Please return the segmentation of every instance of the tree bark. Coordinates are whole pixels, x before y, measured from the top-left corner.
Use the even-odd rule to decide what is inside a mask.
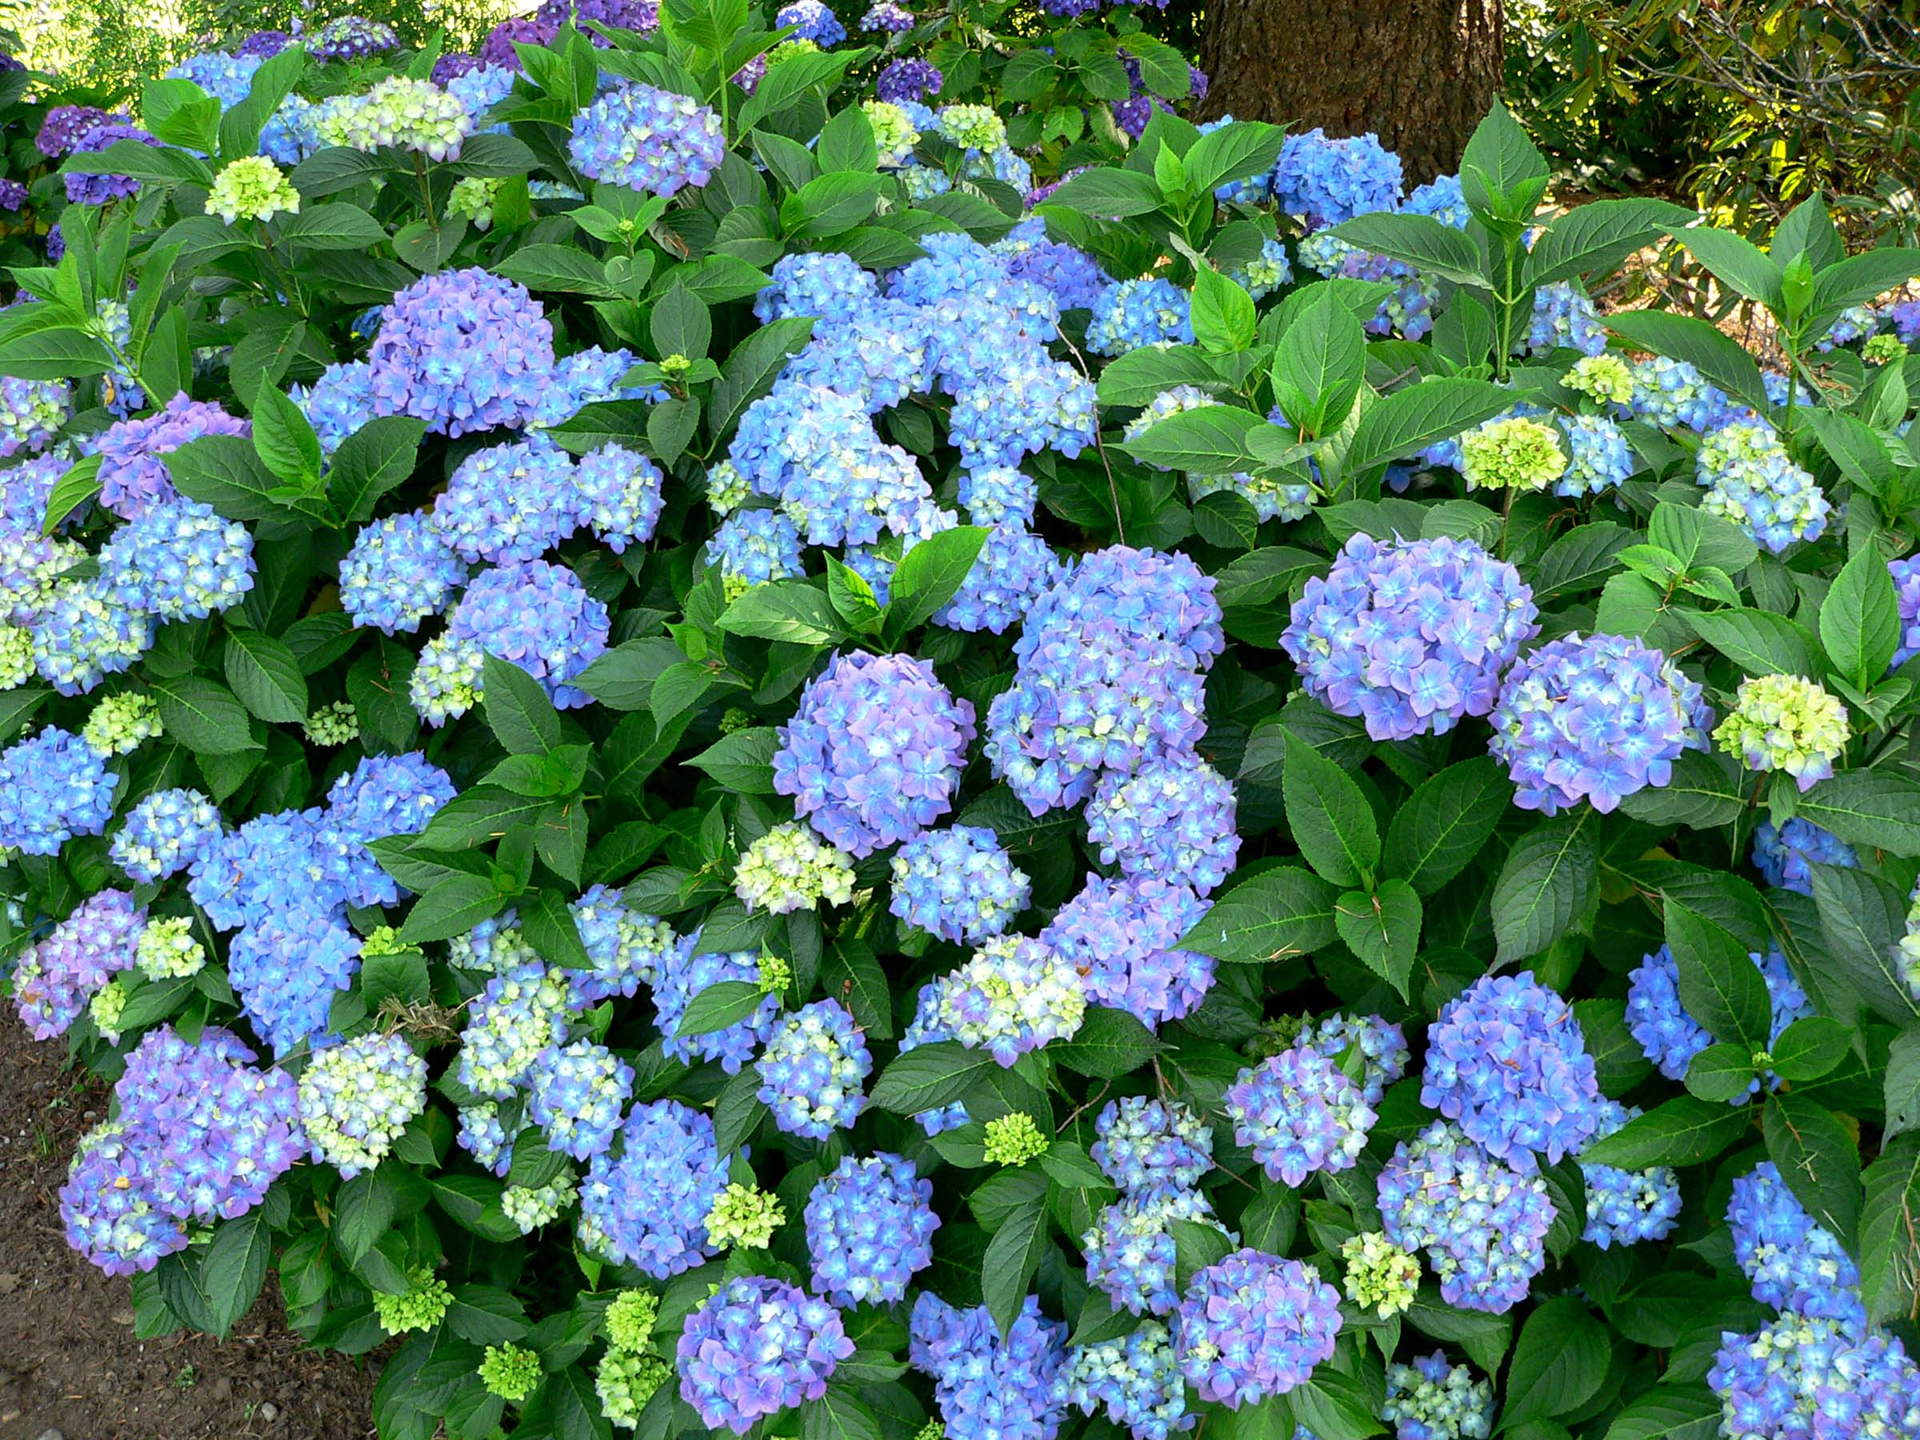
[[[1212,82],[1203,113],[1284,124],[1296,132],[1322,126],[1331,138],[1374,131],[1384,146],[1400,153],[1409,187],[1456,169],[1467,140],[1500,91],[1502,68],[1502,0],[1215,0],[1202,41],[1200,63]]]

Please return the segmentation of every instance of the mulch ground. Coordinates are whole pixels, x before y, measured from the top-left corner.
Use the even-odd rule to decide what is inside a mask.
[[[315,1352],[286,1329],[279,1297],[271,1287],[226,1343],[179,1335],[144,1342],[135,1336],[127,1280],[106,1278],[66,1246],[56,1199],[76,1140],[105,1115],[107,1092],[76,1071],[63,1070],[64,1046],[34,1043],[10,1013],[0,1014],[0,1440],[104,1440],[360,1440],[373,1434],[368,1405],[372,1381],[365,1369],[346,1357]]]

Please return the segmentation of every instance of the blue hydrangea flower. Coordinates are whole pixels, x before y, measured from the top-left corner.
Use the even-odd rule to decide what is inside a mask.
[[[1543,1179],[1500,1164],[1453,1125],[1439,1120],[1412,1142],[1401,1142],[1377,1180],[1378,1199],[1387,1238],[1404,1249],[1424,1249],[1448,1305],[1500,1314],[1526,1298],[1532,1278],[1546,1266],[1545,1236],[1556,1215]]]
[[[898,301],[874,298],[854,316],[817,323],[812,340],[783,368],[778,386],[831,391],[854,401],[871,416],[897,404],[929,385],[929,349],[927,327],[919,311]]]
[[[134,881],[148,885],[169,877],[193,863],[205,847],[219,840],[223,829],[220,812],[210,799],[196,790],[179,788],[149,793],[128,811],[109,848],[110,859]]]
[[[70,696],[87,693],[109,675],[127,671],[153,644],[153,619],[144,611],[130,608],[111,595],[106,577],[97,575],[88,580],[60,581],[53,589],[44,609],[33,618],[31,628],[33,661],[36,672],[60,694]],[[55,557],[55,562],[64,565],[64,557]]]
[[[1116,357],[1146,346],[1193,343],[1189,294],[1166,279],[1155,277],[1116,281],[1106,286],[1094,300],[1086,333],[1086,347],[1097,355]]]
[[[1779,553],[1796,541],[1817,539],[1824,531],[1832,508],[1812,474],[1795,464],[1776,432],[1762,421],[1742,421],[1724,425],[1702,440],[1696,459],[1695,481],[1707,489],[1700,509],[1735,523],[1770,553]]]
[[[822,1396],[837,1364],[855,1350],[836,1309],[783,1282],[762,1276],[731,1278],[691,1312],[676,1346],[676,1362],[681,1400],[694,1408],[704,1426],[744,1435],[761,1420]]]
[[[1341,1324],[1339,1294],[1309,1265],[1244,1247],[1196,1273],[1185,1290],[1172,1323],[1173,1342],[1183,1376],[1199,1397],[1234,1410],[1289,1392],[1306,1381],[1316,1365],[1332,1356]]]
[[[1052,358],[1034,346],[1020,346],[1006,359],[996,375],[980,377],[957,388],[949,420],[949,435],[966,466],[1015,466],[1026,456],[1052,449],[1071,459],[1094,442],[1096,397],[1093,382],[1070,364]]]
[[[580,522],[580,495],[572,457],[544,437],[538,437],[475,451],[456,468],[431,511],[433,527],[446,544],[469,562],[531,561],[572,534]]]
[[[793,720],[781,728],[773,762],[775,791],[795,797],[795,812],[831,843],[859,858],[916,834],[950,810],[974,731],[972,703],[952,698],[927,661],[902,655],[836,654],[824,673],[807,684]]]
[[[831,47],[847,37],[845,28],[831,9],[820,0],[791,0],[777,11],[774,24],[778,27],[796,26],[794,38],[809,40],[823,48]]]
[[[1624,796],[1670,781],[1672,763],[1685,748],[1707,749],[1705,727],[1712,722],[1700,688],[1666,656],[1625,636],[1571,634],[1554,639],[1521,659],[1509,670],[1492,715],[1491,754],[1506,765],[1516,787],[1515,804],[1550,815],[1586,800],[1600,813],[1610,813]]]
[[[351,905],[364,906],[393,904],[401,893],[367,848],[373,841],[422,832],[439,808],[454,797],[455,789],[446,773],[417,752],[364,757],[350,774],[341,776],[328,791],[329,804],[317,841],[328,875]]]
[[[230,54],[215,50],[192,54],[166,71],[165,78],[187,80],[218,100],[223,109],[230,108],[248,96],[254,77],[266,58],[257,54]]]
[[[520,425],[532,414],[555,365],[552,325],[524,286],[476,267],[427,275],[396,294],[368,353],[368,382],[378,414],[409,414],[426,422],[430,431],[455,436],[503,425]]]
[[[608,91],[573,117],[569,154],[575,168],[585,177],[659,196],[672,196],[684,187],[705,187],[727,154],[719,114],[692,98],[632,81]]]
[[[915,1015],[899,1042],[900,1053],[905,1054],[920,1045],[954,1039],[954,1032],[940,1017],[942,987],[936,982],[923,985],[918,994]],[[914,1119],[930,1137],[968,1124],[969,1117],[963,1104],[956,1101],[939,1108],[918,1113]]]
[[[840,324],[849,323],[880,300],[878,279],[846,254],[832,252],[784,254],[769,270],[770,282],[754,299],[754,314],[763,324],[791,316],[807,316]]]
[[[331,457],[346,438],[367,424],[376,414],[371,368],[365,360],[328,365],[311,387],[296,385],[289,387],[289,398],[297,405],[313,427],[323,455]]]
[[[1177,1304],[1175,1222],[1208,1226],[1237,1244],[1238,1236],[1226,1230],[1215,1217],[1211,1204],[1197,1191],[1157,1189],[1127,1196],[1102,1208],[1081,1241],[1088,1283],[1106,1294],[1116,1312],[1124,1308],[1134,1314],[1169,1315]]]
[[[756,952],[695,953],[700,932],[696,931],[660,959],[659,973],[653,983],[654,1016],[669,1056],[686,1064],[718,1060],[727,1074],[736,1074],[771,1037],[780,1012],[779,996],[770,989],[753,1012],[723,1029],[682,1037],[677,1028],[694,996],[721,980],[765,983],[760,957]]]
[[[962,1046],[987,1049],[1002,1067],[1011,1067],[1020,1055],[1076,1033],[1085,1017],[1086,993],[1080,975],[1062,955],[1042,941],[1016,936],[1001,936],[987,940],[962,967],[938,980],[937,1020]]]
[[[1451,1120],[1491,1155],[1530,1175],[1543,1155],[1549,1164],[1580,1151],[1600,1127],[1602,1112],[1595,1064],[1584,1048],[1584,1035],[1569,1003],[1557,993],[1536,983],[1530,970],[1514,975],[1486,975],[1444,1006],[1429,1031],[1420,1102]]]
[[[10,376],[0,378],[0,459],[10,458],[24,451],[29,453],[43,449],[50,444],[68,415],[71,398],[71,388],[63,381],[28,380]]]
[[[1889,668],[1896,669],[1920,653],[1920,556],[1889,561],[1889,571],[1895,586],[1900,625],[1900,642]]]
[[[1061,908],[1040,939],[1080,974],[1088,1002],[1129,1011],[1151,1029],[1193,1013],[1214,983],[1216,963],[1212,956],[1178,948],[1178,941],[1205,916],[1210,907],[1187,886],[1148,875],[1115,881],[1091,874],[1081,892]]]
[[[102,835],[110,816],[119,779],[81,738],[54,726],[17,743],[0,755],[0,848],[38,856],[58,855],[63,844],[75,835]]]
[[[134,965],[137,939],[147,914],[127,892],[107,888],[89,897],[22,956],[11,979],[18,1016],[36,1041],[61,1036],[87,1007],[90,997],[117,973]]]
[[[975,467],[962,470],[959,478],[958,499],[973,524],[985,526],[1017,525],[1023,528],[1032,524],[1038,502],[1038,484],[1030,477],[1013,467]],[[1916,610],[1920,610],[1920,596],[1916,596]]]
[[[557,361],[527,422],[528,429],[536,430],[554,426],[568,420],[589,404],[615,400],[638,400],[653,404],[668,398],[663,386],[622,383],[640,360],[622,347],[609,351],[590,346]],[[540,197],[541,182],[534,182],[535,199]]]
[[[1117,1339],[1073,1347],[1060,1380],[1070,1403],[1092,1416],[1104,1409],[1107,1419],[1139,1440],[1163,1440],[1192,1429],[1196,1418],[1187,1412],[1185,1388],[1167,1327],[1155,1321],[1146,1321],[1133,1331]]]
[[[1012,920],[1030,901],[1030,884],[1026,875],[1014,865],[992,830],[982,827],[958,825],[946,829],[922,832],[902,845],[890,862],[893,882],[889,909],[893,915],[940,938],[957,943],[970,943],[1003,933]]]
[[[844,1156],[832,1172],[813,1187],[804,1211],[805,1233],[813,1270],[813,1288],[835,1305],[848,1308],[862,1304],[893,1304],[905,1299],[912,1276],[932,1263],[932,1236],[942,1223],[931,1207],[933,1183],[919,1177],[912,1162],[898,1155],[880,1151],[869,1157]]]
[[[456,1142],[460,1148],[470,1154],[477,1164],[499,1178],[503,1178],[510,1172],[512,1161],[513,1137],[507,1136],[499,1116],[499,1106],[491,1101],[459,1108]]]
[[[564,980],[535,959],[496,975],[469,1007],[467,1024],[462,1032],[457,1074],[460,1085],[488,1099],[506,1101],[526,1079],[541,1056],[564,1040],[568,996]]]
[[[1591,357],[1606,350],[1607,337],[1591,300],[1577,281],[1558,281],[1541,286],[1535,291],[1526,348],[1538,356],[1559,348],[1571,348]]]
[[[211,507],[184,498],[156,503],[114,533],[100,554],[101,575],[108,594],[121,605],[166,620],[198,619],[233,606],[253,588],[253,538],[245,526],[219,517]]]
[[[580,520],[615,554],[623,554],[628,546],[651,540],[664,507],[663,473],[650,459],[612,443],[584,455],[573,472]]]
[[[387,517],[362,528],[338,569],[340,604],[356,625],[372,626],[388,634],[416,631],[424,618],[440,613],[468,575],[468,566],[440,534],[432,518],[417,511]]]
[[[1730,397],[1706,380],[1689,362],[1658,356],[1633,363],[1633,416],[1661,429],[1684,427],[1703,435],[1723,427],[1734,417],[1736,408]]]
[[[1233,870],[1240,844],[1235,822],[1236,806],[1233,785],[1197,755],[1175,752],[1147,764],[1131,774],[1115,770],[1103,776],[1086,810],[1090,842],[1099,846],[1102,863],[1117,866],[1130,878],[1156,877],[1206,895],[1219,886]]]
[[[1036,1297],[1028,1295],[1008,1332],[1003,1336],[984,1306],[959,1311],[930,1291],[922,1291],[913,1304],[909,1332],[909,1363],[933,1379],[936,1405],[951,1440],[1054,1440],[1063,1419],[1065,1399],[1059,1377],[1065,1361],[1066,1325],[1043,1317]]]
[[[1555,494],[1571,498],[1594,495],[1617,488],[1633,474],[1636,464],[1624,433],[1614,421],[1604,416],[1577,414],[1559,417],[1559,426],[1567,445],[1568,465],[1553,489]]]
[[[330,20],[315,29],[303,43],[313,58],[322,62],[358,59],[398,48],[401,40],[393,27],[385,22],[355,15],[345,15]]]
[[[1686,1011],[1679,997],[1677,962],[1664,944],[1631,973],[1626,1008],[1627,1027],[1650,1060],[1671,1080],[1683,1081],[1693,1057],[1713,1043],[1712,1036]],[[1765,956],[1751,952],[1749,957],[1764,977],[1772,1008],[1770,1039],[1776,1039],[1791,1022],[1812,1013],[1812,1005],[1777,947],[1770,947]],[[1760,1090],[1758,1077],[1743,1094],[1734,1097],[1730,1103],[1741,1104]]]
[[[792,519],[780,511],[759,509],[738,511],[719,526],[707,545],[709,562],[720,566],[728,599],[734,599],[756,584],[800,575],[803,570],[799,532]]]
[[[1213,1132],[1204,1119],[1179,1101],[1131,1095],[1107,1104],[1095,1121],[1096,1139],[1089,1152],[1093,1161],[1123,1194],[1148,1194],[1193,1188],[1212,1167]]]
[[[1234,1124],[1235,1142],[1248,1150],[1270,1179],[1298,1189],[1310,1174],[1350,1169],[1356,1162],[1378,1117],[1357,1086],[1333,1061],[1315,1049],[1296,1046],[1242,1072],[1225,1092],[1224,1109]]]
[[[450,616],[445,638],[455,646],[470,642],[477,649],[518,666],[539,680],[557,708],[576,708],[590,702],[589,695],[567,684],[606,650],[611,621],[605,604],[592,596],[571,569],[537,560],[487,569],[473,580]],[[484,698],[484,691],[475,683],[475,698]]]
[[[1494,1412],[1493,1388],[1489,1380],[1475,1380],[1467,1366],[1450,1364],[1442,1350],[1416,1359],[1410,1364],[1392,1364],[1387,1369],[1387,1391],[1381,1417],[1395,1426],[1395,1440],[1489,1440]]]
[[[1374,133],[1331,139],[1318,127],[1310,131],[1287,135],[1270,183],[1279,210],[1300,219],[1309,231],[1328,228],[1360,215],[1398,209],[1404,181],[1400,156],[1382,147]]]
[[[614,1263],[631,1265],[660,1281],[704,1263],[714,1253],[707,1240],[706,1218],[727,1182],[727,1165],[717,1149],[712,1118],[673,1099],[663,1099],[635,1105],[622,1125],[620,1146],[593,1157],[580,1187],[579,1240],[584,1249]]]
[[[530,1085],[527,1118],[544,1131],[549,1147],[582,1162],[608,1150],[621,1123],[621,1113],[632,1095],[634,1069],[604,1046],[581,1040],[542,1051],[533,1061],[528,1074]]]
[[[360,966],[361,940],[330,911],[297,904],[280,909],[238,932],[228,945],[227,976],[240,1001],[241,1011],[279,1057],[302,1046],[327,1044],[329,1011],[338,993],[349,987]]]
[[[756,1065],[761,1082],[757,1097],[770,1108],[777,1129],[817,1140],[827,1139],[835,1129],[850,1127],[867,1104],[862,1085],[874,1066],[865,1042],[847,1009],[835,1000],[820,1000],[778,1020]]]
[[[1046,238],[1044,229],[1022,233],[1031,222],[1023,222],[992,248],[1006,257],[1009,276],[1043,286],[1053,297],[1060,311],[1075,309],[1090,310],[1102,292],[1112,281],[1092,255],[1072,245]]]
[[[1064,571],[1048,542],[1016,525],[1003,524],[990,529],[979,554],[952,599],[933,616],[934,623],[957,631],[1002,634],[1022,619],[1042,594],[1058,582]]]
[[[347,896],[331,874],[320,845],[323,811],[313,809],[261,815],[223,836],[211,837],[199,848],[190,866],[189,895],[219,930],[252,926],[289,907],[332,909],[345,906]]]
[[[1815,1222],[1783,1180],[1773,1162],[1766,1160],[1746,1175],[1734,1180],[1727,1214],[1736,1261],[1752,1282],[1755,1300],[1812,1318],[1862,1324],[1866,1316],[1860,1294],[1861,1270],[1833,1234]]]
[[[562,971],[570,983],[576,1005],[590,1006],[617,995],[631,999],[642,983],[657,984],[663,966],[679,941],[670,926],[653,916],[632,910],[619,890],[597,883],[572,902],[569,908],[592,968]]]
[[[1743,1440],[1817,1440],[1904,1436],[1920,1432],[1920,1370],[1897,1337],[1876,1330],[1788,1313],[1753,1335],[1726,1334],[1706,1379],[1722,1402],[1722,1434],[1737,1434]]]
[[[1312,1048],[1330,1060],[1340,1061],[1351,1079],[1356,1063],[1360,1071],[1356,1081],[1367,1106],[1378,1107],[1387,1087],[1397,1082],[1405,1073],[1410,1055],[1401,1026],[1376,1015],[1358,1016],[1335,1013],[1306,1024],[1295,1041],[1296,1048]]]
[[[862,400],[833,390],[784,381],[747,408],[730,447],[728,456],[756,493],[776,499],[812,544],[871,544],[884,531],[903,533],[911,516],[931,500],[931,492],[912,457],[899,447],[882,444]]]
[[[1663,1239],[1676,1228],[1682,1205],[1677,1174],[1670,1166],[1656,1166],[1636,1171],[1582,1161],[1581,1166],[1585,1181],[1587,1222],[1582,1238],[1604,1249]],[[1642,1113],[1638,1107],[1628,1107],[1612,1100],[1602,1101],[1602,1119],[1594,1140],[1605,1139]]]
[[[1854,869],[1860,863],[1853,849],[1827,831],[1795,816],[1782,827],[1775,827],[1771,820],[1760,820],[1754,832],[1752,861],[1770,886],[1792,890],[1804,895],[1812,894],[1812,866],[1819,863]]]

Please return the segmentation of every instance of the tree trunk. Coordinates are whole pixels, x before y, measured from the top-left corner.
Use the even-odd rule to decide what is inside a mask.
[[[1203,113],[1282,123],[1296,131],[1322,127],[1331,138],[1374,131],[1384,146],[1400,153],[1409,187],[1456,169],[1465,143],[1500,91],[1502,68],[1502,0],[1215,0],[1202,42],[1200,63],[1212,82]]]

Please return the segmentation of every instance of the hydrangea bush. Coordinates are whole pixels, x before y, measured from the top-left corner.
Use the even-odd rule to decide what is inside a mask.
[[[1170,1439],[1883,1440],[1920,1434],[1920,783],[1914,338],[1875,299],[1920,270],[1912,251],[1846,255],[1818,199],[1760,249],[1650,199],[1542,210],[1547,167],[1503,110],[1480,127],[1459,174],[1413,188],[1379,141],[1180,117],[1204,81],[1125,10],[1052,0],[1016,17],[717,0],[578,0],[505,23],[463,55],[362,20],[234,41],[149,84],[135,114],[50,112],[36,133],[59,235],[15,267],[0,327],[0,938],[19,1021],[112,1083],[111,1111],[75,1154],[60,1213],[75,1251],[131,1285],[139,1332],[230,1332],[274,1273],[292,1325],[317,1345],[383,1358],[373,1421],[396,1440],[730,1435],[830,1440]],[[1584,286],[1669,233],[1777,320],[1785,366],[1768,370],[1705,322],[1656,311],[1601,315]]]

